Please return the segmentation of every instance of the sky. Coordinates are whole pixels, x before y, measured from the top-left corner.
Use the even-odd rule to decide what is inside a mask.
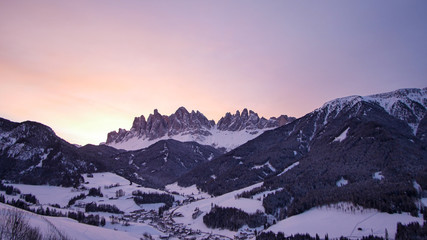
[[[105,142],[108,132],[122,128],[130,129],[134,117],[142,115],[147,116],[157,108],[161,114],[170,115],[181,106],[202,112],[207,118],[217,121],[226,113],[248,108],[267,118],[283,114],[300,117],[335,98],[353,95],[366,95],[391,91],[402,88],[427,88],[427,1],[419,0],[301,1],[218,0],[214,1],[69,0],[1,0],[0,5],[0,117],[19,122],[30,120],[40,122],[51,127],[59,136],[72,143],[81,144]]]

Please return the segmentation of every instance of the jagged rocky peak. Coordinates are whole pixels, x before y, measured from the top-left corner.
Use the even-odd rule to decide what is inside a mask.
[[[265,131],[265,130],[281,126],[295,120],[295,118],[284,115],[277,118],[273,117],[267,120],[251,110],[245,109],[241,112],[238,110],[235,114],[227,113],[216,125],[214,120],[208,120],[201,112],[193,110],[189,112],[185,107],[180,107],[174,113],[169,116],[161,115],[157,109],[153,113],[149,115],[147,121],[143,115],[135,118],[131,129],[127,131],[123,129],[109,133],[106,144],[119,149],[135,150],[147,147],[162,139],[174,139],[180,141],[194,141],[201,144],[213,146],[216,148],[230,150],[256,137]],[[232,134],[229,132],[236,132]]]
[[[216,125],[214,121],[209,121],[203,114],[198,111],[194,111],[189,112],[186,108],[180,106],[175,113],[169,116],[161,115],[157,109],[155,109],[153,114],[150,114],[146,120],[144,116],[136,117],[133,122],[132,127],[129,131],[122,129],[108,133],[107,144],[116,142],[126,141],[132,138],[139,138],[151,140],[161,138],[165,136],[171,136],[190,131],[197,131],[202,134],[207,134],[202,130],[209,129]]]
[[[203,114],[198,111],[196,111],[192,110],[191,113],[187,111],[184,107],[180,107],[176,112],[169,117],[170,121],[171,129],[171,134],[174,135],[184,131],[194,130],[201,129],[209,129],[213,127],[214,126],[214,122],[213,121],[209,121]]]
[[[260,118],[257,113],[251,110],[244,108],[241,114],[238,109],[235,114],[228,113],[227,111],[226,115],[219,120],[217,126],[219,130],[226,131],[240,131],[245,129],[249,130],[258,129],[273,128],[281,126],[286,124],[296,119],[282,114],[279,118],[273,117],[267,120],[263,117]]]

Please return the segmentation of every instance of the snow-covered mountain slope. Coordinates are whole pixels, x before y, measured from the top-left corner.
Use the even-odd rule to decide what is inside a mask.
[[[261,118],[254,111],[244,109],[241,114],[238,110],[235,114],[228,113],[216,123],[212,120],[208,120],[203,114],[198,111],[194,111],[188,112],[184,107],[180,107],[175,113],[169,116],[162,115],[156,110],[145,120],[145,116],[136,117],[130,130],[119,129],[119,131],[109,132],[107,139],[106,144],[118,149],[135,150],[147,147],[160,140],[171,139],[182,141],[194,141],[204,145],[209,145],[218,148],[222,148],[228,151],[258,136],[265,131],[271,129],[278,127],[291,122],[294,118],[283,115],[278,118],[273,117],[269,119]]]
[[[20,123],[15,123],[0,117],[0,178],[5,179],[11,179],[32,184],[45,184],[69,186],[76,185],[81,181],[80,172],[87,172],[96,171],[98,165],[94,163],[98,158],[88,159],[81,155],[78,148],[55,135],[54,131],[49,127],[39,123],[28,121]],[[104,146],[101,148],[108,148],[114,151],[118,152],[116,149]]]
[[[210,146],[202,145],[195,142],[181,142],[170,139],[168,140],[161,140],[146,148],[140,150],[125,152],[116,155],[112,163],[116,166],[110,169],[119,174],[129,179],[145,186],[154,187],[159,188],[176,181],[181,176],[189,171],[196,166],[213,159],[221,155],[220,151]]]
[[[157,142],[163,140],[171,139],[183,142],[197,142],[203,145],[207,145],[212,146],[219,149],[225,149],[225,152],[235,148],[248,141],[255,138],[267,130],[272,129],[272,128],[267,129],[251,130],[229,131],[223,131],[213,128],[206,132],[210,133],[207,135],[200,135],[189,132],[183,132],[176,135],[168,136],[164,136],[156,139],[140,138],[136,137],[128,139],[124,141],[118,142],[113,142],[106,145],[119,149],[130,150],[136,150],[148,147]]]
[[[361,97],[363,96],[352,96],[336,99],[326,103],[320,108],[315,111],[318,112],[325,111],[324,123],[327,123],[329,117],[338,115],[341,110],[354,106],[361,102],[368,102],[376,105],[380,107],[392,116],[405,122],[410,126],[413,131],[413,134],[416,135],[419,124],[425,118],[427,111],[427,88],[422,89],[401,89],[391,92],[372,95]],[[353,112],[357,114],[357,111]]]
[[[387,161],[378,152],[381,147],[386,152],[399,150],[385,145],[391,143],[379,138],[381,134],[388,133],[381,138],[390,138],[396,141],[397,145],[414,148],[410,155],[405,155],[405,159],[414,154],[419,154],[422,160],[425,151],[421,149],[416,150],[415,146],[422,143],[413,139],[408,143],[408,138],[415,138],[422,141],[427,132],[427,88],[423,89],[403,89],[388,93],[373,95],[364,97],[354,96],[336,99],[326,103],[320,108],[282,127],[266,132],[258,137],[210,162],[198,167],[180,179],[179,184],[189,185],[196,184],[212,194],[220,194],[246,186],[278,174],[289,166],[306,157],[316,148],[321,152],[317,157],[329,155],[343,155],[350,151],[354,151],[354,157],[359,156],[358,161],[362,161],[364,155],[368,155],[368,150],[372,152],[371,160],[365,159],[369,165],[375,160]],[[375,153],[370,146],[375,143],[379,145]],[[362,151],[355,146],[359,144],[367,149]],[[212,174],[216,175],[218,179],[210,179]],[[363,142],[370,139],[371,143]],[[346,148],[336,147],[337,144]],[[384,133],[378,132],[384,128]],[[418,130],[414,136],[414,129]],[[203,184],[208,188],[203,188]]]
[[[269,191],[281,188],[282,190],[267,196],[263,204],[267,212],[279,219],[299,214],[314,207],[339,202],[350,202],[368,208],[374,208],[392,213],[407,212],[416,215],[418,211],[416,203],[420,198],[420,194],[412,185],[416,181],[425,192],[427,188],[427,144],[422,138],[425,134],[426,124],[425,89],[406,89],[390,93],[364,97],[350,97],[338,99],[327,103],[322,107],[286,125],[267,132],[235,149],[207,163],[200,165],[181,177],[177,183],[181,186],[190,186],[194,184],[202,190],[214,195],[220,195],[264,181],[262,188],[247,195],[256,195],[258,191]],[[377,102],[385,102],[388,96],[398,96],[389,100],[394,102],[388,110]],[[416,135],[407,119],[411,119],[411,123],[418,124]],[[407,118],[416,114],[417,118]],[[382,177],[378,177],[379,171]]]

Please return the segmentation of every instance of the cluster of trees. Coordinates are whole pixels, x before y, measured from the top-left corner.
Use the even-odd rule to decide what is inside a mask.
[[[68,206],[74,205],[77,200],[85,199],[86,197],[87,196],[83,193],[81,194],[76,196],[70,199],[68,203]]]
[[[317,234],[315,237],[312,237],[308,234],[299,234],[293,235],[286,237],[285,236],[282,232],[280,232],[277,234],[276,234],[272,232],[262,232],[261,234],[257,235],[256,240],[320,240],[320,238]],[[329,239],[327,234],[324,239],[327,240]]]
[[[280,232],[276,234],[272,232],[262,232],[261,234],[257,235],[256,240],[320,240],[321,238],[317,234],[315,235],[317,236],[313,237],[308,234],[300,234],[292,235],[285,237],[284,233]],[[384,240],[384,238],[370,235],[371,236],[365,236],[360,240]],[[350,240],[349,238],[342,236],[338,239],[341,240]],[[321,239],[327,240],[329,240],[329,238],[327,234],[326,234],[324,238]]]
[[[400,223],[398,223],[397,228],[395,240],[418,239],[427,239],[427,222],[425,221],[422,227],[418,222],[411,223],[407,225],[404,225]]]
[[[371,184],[368,189],[365,184],[354,183],[350,185],[341,187],[332,186],[319,188],[314,188],[307,191],[306,187],[295,185],[269,195],[263,199],[263,205],[267,213],[272,214],[279,219],[283,219],[288,216],[299,214],[314,207],[319,206],[332,204],[340,202],[351,202],[357,205],[367,208],[372,208],[377,209],[383,212],[392,213],[410,212],[412,216],[418,216],[418,209],[414,202],[417,197],[417,193],[411,184],[403,183],[395,183]]]
[[[263,186],[257,187],[252,189],[248,191],[245,191],[237,195],[237,198],[247,198],[249,199],[253,196],[262,192],[265,192],[267,190],[264,185]]]
[[[22,194],[21,193],[20,198],[25,200],[25,201],[29,203],[36,204],[38,203],[38,201],[36,197],[37,196],[35,196],[31,194]]]
[[[118,209],[118,207],[114,205],[104,204],[97,205],[95,202],[91,202],[93,203],[86,204],[85,209],[86,212],[106,212],[118,214],[123,214],[123,212]]]
[[[174,201],[174,197],[168,194],[150,193],[146,193],[142,192],[139,190],[135,191],[133,191],[132,194],[134,197],[134,202],[137,204],[141,204],[160,203],[164,203],[168,208],[172,207]]]
[[[266,196],[263,200],[263,205],[265,209],[266,213],[274,215],[280,219],[282,219],[286,217],[287,213],[287,206],[291,203],[292,197],[287,191],[280,191],[273,193]]]
[[[88,196],[101,197],[103,197],[103,195],[101,191],[101,188],[99,187],[97,188],[90,188],[89,191]]]
[[[38,202],[37,197],[31,194],[20,194],[20,199],[22,199],[28,203],[37,204]],[[6,203],[5,198],[5,196],[1,194],[0,195],[0,202],[5,203]],[[17,200],[20,202],[23,202],[21,201]]]
[[[427,210],[423,210],[424,216],[424,224],[420,225],[418,222],[414,222],[407,225],[404,225],[398,222],[395,238],[397,240],[406,240],[410,239],[417,240],[427,239]],[[271,232],[263,232],[257,236],[255,240],[316,240],[320,239],[318,235],[312,238],[309,234],[301,235],[299,234],[291,236],[285,237],[281,231],[277,234]],[[389,239],[386,231],[386,238],[371,235],[362,237],[362,240],[385,240]],[[338,239],[343,240],[348,240],[348,238],[342,236]],[[330,238],[326,235],[324,239],[327,240]]]
[[[99,215],[90,215],[86,216],[83,212],[70,212],[66,215],[61,212],[54,209],[50,209],[49,207],[45,209],[41,207],[35,210],[30,208],[28,204],[20,199],[16,200],[12,199],[11,201],[3,201],[5,200],[3,195],[0,195],[0,202],[2,202],[12,206],[32,212],[41,215],[57,217],[66,217],[74,219],[82,223],[88,224],[96,226],[105,226],[105,218],[101,217],[100,219]],[[106,210],[119,211],[117,207],[113,205],[114,206],[108,205],[99,205],[98,208]],[[118,212],[121,213],[123,212]]]
[[[76,220],[81,223],[87,224],[95,226],[104,226],[106,223],[106,221],[104,217],[101,217],[100,219],[99,215],[87,215],[87,216],[82,212],[78,211],[77,213],[75,212],[69,212],[68,214],[68,218],[70,218]]]
[[[115,192],[116,198],[119,198],[125,195],[125,191],[121,189],[120,189]]]
[[[12,206],[22,209],[29,211],[31,211],[30,207],[29,209],[29,204],[25,202],[18,199],[18,200],[13,199],[10,201],[6,201],[5,203]]]
[[[50,216],[57,217],[66,217],[68,216],[64,214],[60,211],[55,210],[57,209],[51,209],[48,207],[45,209],[41,207],[38,208],[38,209],[34,211],[33,210],[31,211],[40,215]]]
[[[422,226],[417,222],[411,223],[407,225],[404,225],[400,223],[398,223],[397,228],[395,240],[414,239],[427,239],[427,209],[426,207],[422,209],[422,210],[424,221],[423,225]]]
[[[207,215],[203,216],[203,221],[208,227],[213,228],[230,229],[228,230],[236,231],[242,227],[242,226],[247,225],[252,228],[258,227],[266,224],[267,220],[266,216],[261,212],[257,212],[254,214],[249,214],[239,209],[235,208],[225,207],[227,208],[220,207],[215,205]]]
[[[115,183],[115,184],[106,185],[105,184],[104,189],[110,189],[115,187],[119,187],[121,185],[119,183]]]
[[[15,188],[12,186],[8,186],[4,185],[0,180],[0,191],[6,191],[4,192],[8,195],[16,195],[21,193],[19,189]]]

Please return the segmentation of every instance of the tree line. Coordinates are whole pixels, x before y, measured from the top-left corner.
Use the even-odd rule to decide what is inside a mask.
[[[236,231],[245,225],[247,225],[251,228],[255,228],[266,224],[267,220],[266,216],[261,212],[257,212],[253,214],[249,214],[239,209],[230,207],[221,207],[214,205],[210,212],[203,216],[203,221],[208,227],[213,228],[230,229],[228,230]]]

